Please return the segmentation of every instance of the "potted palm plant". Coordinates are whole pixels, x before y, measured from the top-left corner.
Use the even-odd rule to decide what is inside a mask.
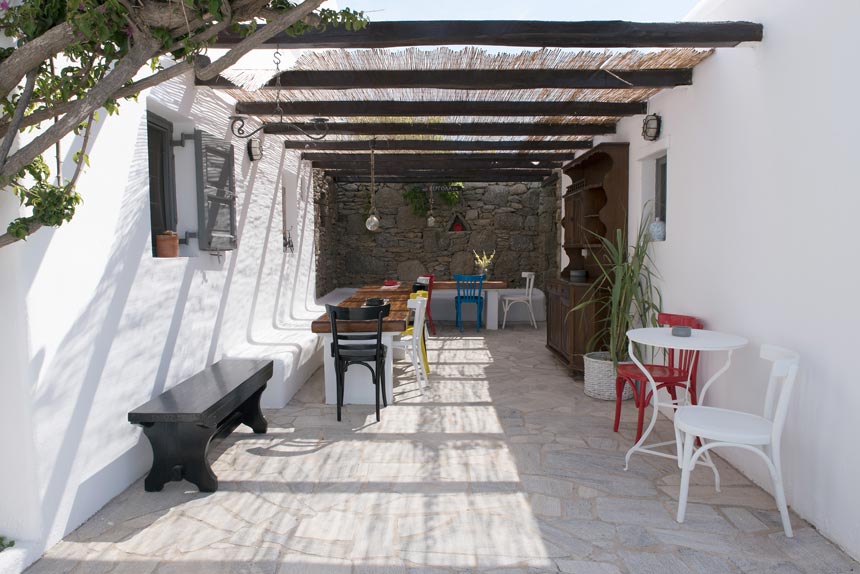
[[[598,319],[596,332],[588,344],[588,348],[597,350],[586,354],[584,358],[585,393],[591,397],[613,401],[616,397],[615,383],[617,364],[629,361],[627,331],[640,326],[656,326],[662,303],[660,291],[655,284],[656,274],[648,250],[651,239],[649,228],[650,217],[645,213],[634,242],[628,246],[626,230],[618,229],[613,237],[603,237],[595,234],[599,246],[591,252],[598,269],[597,277],[590,288],[586,299],[571,310],[577,310],[594,304]],[[626,386],[624,398],[631,398],[632,390]]]

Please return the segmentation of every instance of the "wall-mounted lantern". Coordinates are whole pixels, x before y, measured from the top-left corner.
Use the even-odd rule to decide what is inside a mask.
[[[659,138],[661,131],[661,126],[662,122],[661,117],[657,114],[649,114],[644,118],[642,128],[642,137],[647,141],[655,141]]]
[[[251,161],[257,161],[261,159],[263,155],[261,140],[256,138],[252,138],[248,140],[247,149],[248,155]]]

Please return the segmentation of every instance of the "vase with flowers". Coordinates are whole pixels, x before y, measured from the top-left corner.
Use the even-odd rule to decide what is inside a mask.
[[[480,256],[477,252],[473,250],[475,257],[475,264],[478,271],[480,275],[489,276],[489,268],[492,264],[495,254],[495,250],[488,256],[484,250]]]

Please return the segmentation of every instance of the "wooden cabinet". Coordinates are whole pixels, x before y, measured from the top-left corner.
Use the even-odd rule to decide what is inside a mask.
[[[554,351],[572,371],[583,371],[583,356],[588,350],[588,343],[596,331],[598,318],[593,305],[570,313],[570,310],[588,297],[591,283],[600,271],[595,259],[601,256],[599,237],[612,237],[618,229],[626,227],[626,217],[628,190],[628,143],[609,143],[599,145],[570,163],[563,171],[573,180],[563,194],[564,214],[562,224],[564,232],[562,246],[569,259],[569,264],[561,271],[560,278],[548,279],[546,283],[547,315],[547,347]],[[586,272],[585,278],[570,278],[573,270]]]
[[[588,343],[595,331],[595,310],[592,306],[570,311],[588,296],[589,283],[570,282],[564,279],[549,279],[546,285],[547,313],[547,346],[562,358],[571,370],[583,371],[583,357]]]
[[[608,143],[599,145],[567,165],[563,171],[573,180],[563,195],[564,214],[562,225],[564,229],[563,248],[569,259],[569,264],[561,272],[562,278],[569,278],[572,270],[586,270],[591,279],[599,272],[592,255],[583,255],[583,250],[599,251],[599,237],[610,237],[620,228],[626,226],[628,187],[629,156],[627,143]]]

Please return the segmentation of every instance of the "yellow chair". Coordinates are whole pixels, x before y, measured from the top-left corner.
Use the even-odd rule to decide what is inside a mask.
[[[425,386],[429,385],[429,368],[427,360],[426,346],[424,338],[425,328],[426,307],[427,299],[421,295],[427,291],[418,291],[410,296],[408,307],[414,310],[414,318],[413,325],[402,331],[400,340],[394,342],[394,346],[410,352],[413,365],[418,383]],[[419,334],[416,338],[416,330]],[[417,349],[421,350],[420,355]]]
[[[421,347],[423,362],[423,366],[426,374],[429,375],[430,371],[426,348],[426,339],[427,333],[426,329],[422,329],[421,343]],[[429,305],[429,292],[426,290],[420,290],[410,294],[410,299],[423,298],[427,300],[427,304]],[[428,316],[426,305],[424,314],[425,324]],[[407,329],[411,335],[411,327]]]

